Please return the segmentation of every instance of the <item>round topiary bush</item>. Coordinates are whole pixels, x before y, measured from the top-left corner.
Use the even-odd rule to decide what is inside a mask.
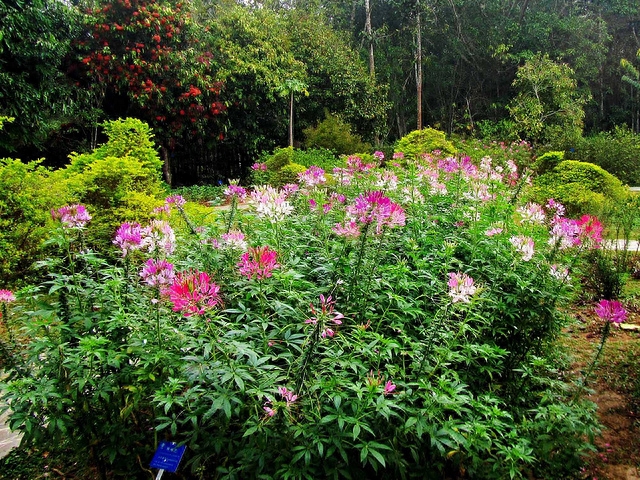
[[[628,198],[629,192],[617,178],[598,166],[590,163],[571,160],[563,160],[551,169],[534,179],[533,185],[528,194],[531,200],[540,203],[545,203],[550,197],[565,205],[568,216],[576,216],[584,214],[600,215],[608,201],[616,204],[625,202]]]
[[[299,164],[291,163],[286,165],[276,172],[274,174],[271,181],[272,186],[276,187],[280,187],[286,184],[291,183],[296,183],[298,180],[298,174],[306,171],[308,169],[304,166]]]
[[[405,156],[416,157],[422,154],[430,153],[437,149],[445,155],[456,154],[456,149],[452,142],[446,139],[445,133],[431,128],[427,128],[422,130],[416,130],[410,133],[399,140],[394,151],[403,153]]]

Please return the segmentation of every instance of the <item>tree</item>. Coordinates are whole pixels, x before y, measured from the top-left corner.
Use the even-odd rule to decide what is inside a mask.
[[[517,122],[520,132],[529,140],[540,143],[551,143],[557,147],[564,147],[569,145],[581,136],[583,125],[585,96],[578,92],[573,70],[567,65],[554,62],[545,54],[537,54],[527,61],[519,68],[513,85],[518,92],[508,107],[513,119]]]
[[[182,4],[160,0],[118,0],[114,2],[99,0],[97,7],[85,11],[85,24],[89,30],[88,38],[78,43],[84,51],[79,71],[84,74],[85,85],[103,103],[105,98],[116,104],[118,99],[125,99],[125,107],[115,112],[117,116],[128,114],[141,118],[153,126],[163,152],[165,181],[171,183],[171,168],[168,150],[175,147],[177,143],[197,139],[210,141],[224,136],[219,116],[228,108],[218,98],[223,84],[216,78],[215,56],[202,39],[208,36],[207,30],[192,21],[187,7]],[[112,106],[104,104],[108,111]]]
[[[77,11],[65,2],[49,0],[17,1],[0,1],[0,115],[15,117],[15,121],[6,127],[0,140],[0,149],[13,152],[24,147],[34,146],[38,149],[44,149],[49,141],[63,130],[64,126],[89,112],[88,100],[82,91],[66,75],[67,61],[71,51],[71,43],[78,33],[78,20]]]
[[[631,120],[632,130],[638,134],[640,131],[640,71],[629,61],[623,58],[620,62],[620,64],[625,73],[622,77],[622,81],[630,85],[634,92],[633,96],[634,102]],[[639,49],[636,55],[639,60],[640,58],[640,51]]]
[[[294,93],[305,93],[308,97],[307,84],[296,79],[286,79],[280,87],[280,91],[283,96],[290,96],[289,105],[289,146],[294,147],[294,132],[293,128],[294,120]]]

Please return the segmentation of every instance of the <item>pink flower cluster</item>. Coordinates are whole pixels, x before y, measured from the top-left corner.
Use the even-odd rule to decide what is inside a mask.
[[[351,222],[356,221],[363,225],[374,224],[376,227],[376,233],[380,234],[385,227],[405,226],[405,213],[401,206],[393,202],[380,191],[373,191],[361,195],[356,198],[353,204],[346,207],[346,211],[349,217],[347,223],[351,224]]]
[[[252,170],[261,171],[267,171],[267,164],[265,163],[261,163],[255,162],[251,167]]]
[[[167,221],[155,220],[149,226],[143,227],[138,223],[130,223],[126,222],[121,225],[116,232],[113,242],[116,245],[122,250],[122,257],[126,257],[131,252],[137,250],[145,249],[149,252],[160,251],[167,255],[171,255],[175,249],[176,238],[173,230]]]
[[[277,260],[277,252],[266,246],[260,247],[250,247],[248,251],[241,256],[241,260],[238,264],[240,274],[246,276],[249,280],[253,278],[260,280],[271,277],[274,269],[279,267]]]
[[[245,239],[245,235],[241,231],[237,230],[230,230],[229,232],[221,235],[221,242],[214,241],[214,248],[227,248],[239,250],[244,251],[248,249],[248,245]]]
[[[295,403],[298,398],[297,394],[296,396],[292,391],[290,391],[285,387],[278,387],[278,392],[282,398],[286,401],[287,407],[289,407],[293,404]]]
[[[231,184],[224,190],[224,195],[229,198],[234,197],[240,201],[244,200],[247,196],[247,190],[239,185]]]
[[[167,197],[165,200],[166,204],[170,205],[174,205],[178,208],[182,207],[186,204],[186,200],[180,195],[174,195]]]
[[[54,220],[58,220],[62,223],[62,227],[66,229],[79,229],[85,227],[92,217],[88,213],[84,205],[74,204],[51,210],[51,215]]]
[[[309,188],[326,183],[325,171],[321,168],[316,166],[311,166],[304,172],[298,174],[299,180],[305,187]]]
[[[157,260],[152,258],[147,260],[139,275],[147,285],[154,287],[165,287],[171,284],[175,278],[174,265],[164,260]]]
[[[477,292],[477,288],[474,284],[474,279],[467,274],[458,272],[456,273],[450,271],[448,284],[449,288],[449,295],[452,299],[452,303],[470,303],[470,298]]]
[[[0,303],[8,303],[13,302],[17,299],[16,298],[13,292],[9,290],[3,289],[1,290],[0,291]]]
[[[536,203],[531,202],[523,206],[518,208],[517,211],[520,215],[523,222],[533,224],[544,224],[546,217],[545,212],[542,206]]]
[[[602,299],[595,308],[595,312],[600,319],[618,325],[625,322],[627,318],[627,312],[620,302],[615,300],[606,300]]]
[[[509,241],[522,256],[522,261],[528,261],[532,259],[534,254],[534,240],[530,237],[519,235],[521,236],[512,236]]]
[[[164,293],[169,296],[170,301],[173,303],[173,311],[182,312],[185,317],[195,315],[201,315],[217,306],[221,304],[221,299],[219,295],[219,286],[212,282],[209,276],[206,272],[196,271],[181,272],[177,274],[172,283]]]

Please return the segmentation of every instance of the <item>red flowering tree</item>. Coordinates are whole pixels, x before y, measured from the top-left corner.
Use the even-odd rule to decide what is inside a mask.
[[[114,94],[129,99],[123,114],[136,116],[148,122],[154,129],[164,151],[165,179],[170,182],[170,171],[167,150],[173,148],[176,142],[196,137],[210,140],[223,138],[223,131],[219,117],[226,109],[219,97],[222,84],[215,79],[214,54],[206,48],[208,29],[199,27],[192,19],[187,7],[181,3],[173,3],[161,0],[117,0],[113,2],[100,0],[96,7],[85,11],[88,34],[79,44],[83,53],[79,67],[83,79],[94,92],[100,104]]]

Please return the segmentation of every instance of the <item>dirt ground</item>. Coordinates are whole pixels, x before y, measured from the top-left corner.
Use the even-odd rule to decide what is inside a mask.
[[[624,329],[612,328],[602,353],[591,376],[588,380],[587,388],[594,391],[587,397],[598,405],[598,415],[603,428],[601,435],[595,442],[599,450],[589,458],[582,477],[586,480],[640,480],[640,312],[631,312]],[[595,356],[597,348],[601,340],[602,322],[592,313],[594,309],[590,307],[575,313],[577,323],[569,330],[568,345],[576,355],[576,362],[573,367],[573,375],[581,375]]]

